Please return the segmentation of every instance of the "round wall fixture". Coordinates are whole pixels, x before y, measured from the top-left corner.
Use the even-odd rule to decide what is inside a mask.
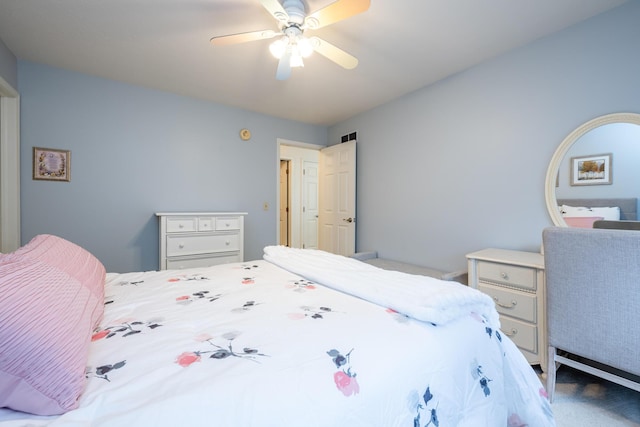
[[[242,140],[246,141],[250,139],[251,137],[251,131],[245,128],[240,130],[240,136]]]

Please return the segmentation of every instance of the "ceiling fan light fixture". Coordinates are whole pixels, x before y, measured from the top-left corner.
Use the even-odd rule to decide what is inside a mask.
[[[290,58],[290,66],[293,68],[300,67],[304,67],[303,57],[298,54],[293,54],[293,52]]]
[[[270,44],[269,49],[271,53],[276,59],[280,59],[284,54],[288,47],[289,41],[287,37],[283,37],[276,40]]]
[[[297,43],[298,49],[302,57],[305,58],[309,57],[313,52],[314,48],[311,42],[308,38],[302,36],[298,38]]]
[[[309,57],[313,53],[314,49],[311,41],[299,33],[297,34],[290,34],[276,40],[270,44],[269,49],[272,55],[277,59],[281,59],[287,52],[289,55],[289,64],[291,68],[300,67],[304,67],[303,58]]]

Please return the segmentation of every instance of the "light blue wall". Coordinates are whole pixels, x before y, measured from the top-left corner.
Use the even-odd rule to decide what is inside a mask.
[[[17,88],[17,60],[13,53],[9,50],[0,38],[0,76],[9,84],[14,88]]]
[[[246,211],[245,259],[261,259],[263,246],[276,243],[276,210],[263,211],[263,201],[275,208],[278,175],[277,138],[326,145],[327,127],[313,126],[279,119],[203,101],[18,60],[19,89],[21,96],[21,175],[22,243],[41,233],[56,234],[75,242],[93,252],[105,265],[108,271],[120,272],[158,269],[158,225],[154,213],[160,211],[200,211],[205,210]],[[71,150],[71,182],[32,181],[32,151],[34,146]],[[239,130],[246,127],[252,131],[252,139],[246,143],[239,138]]]
[[[640,112],[640,54],[640,2],[633,1],[610,12],[516,50],[329,128],[329,143],[337,143],[341,135],[356,130],[358,134],[357,250],[377,250],[381,256],[449,270],[466,269],[465,253],[488,247],[539,251],[542,229],[552,224],[545,207],[544,182],[548,164],[556,148],[573,129],[599,115],[623,111]]]

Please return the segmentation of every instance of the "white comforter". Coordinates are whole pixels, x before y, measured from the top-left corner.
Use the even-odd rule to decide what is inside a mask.
[[[263,260],[184,271],[167,271],[108,275],[106,310],[102,325],[94,334],[87,375],[88,381],[78,409],[58,417],[37,417],[0,410],[0,426],[166,426],[347,427],[440,426],[555,426],[542,384],[514,345],[494,327],[490,313],[468,308],[465,294],[458,307],[453,296],[447,306],[426,288],[425,299],[435,298],[438,317],[423,322],[397,312],[401,301],[375,284],[370,295],[357,284],[359,299],[292,273]],[[378,296],[391,297],[396,310],[366,301],[370,297],[379,302]],[[405,292],[412,301],[422,300],[416,289]],[[370,284],[375,282],[375,274],[366,272]],[[392,285],[404,288],[401,278]],[[349,293],[350,282],[341,285]],[[449,309],[456,316],[445,316]]]
[[[426,276],[407,274],[402,272],[385,270],[353,259],[318,250],[289,248],[284,246],[269,246],[264,248],[264,259],[292,272],[332,288],[398,311],[415,319],[442,325],[466,315],[470,312],[474,312],[485,318],[493,328],[500,329],[499,316],[495,309],[495,305],[490,296],[456,282],[441,280]]]

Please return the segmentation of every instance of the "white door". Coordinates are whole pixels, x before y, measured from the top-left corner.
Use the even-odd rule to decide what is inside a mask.
[[[320,153],[320,173],[319,232],[319,249],[345,256],[350,256],[355,252],[356,212],[356,141],[354,140],[322,149]]]
[[[302,204],[303,239],[302,248],[314,249],[318,249],[318,217],[319,213],[318,208],[318,189],[319,167],[318,162],[308,161],[303,161],[303,181]]]

